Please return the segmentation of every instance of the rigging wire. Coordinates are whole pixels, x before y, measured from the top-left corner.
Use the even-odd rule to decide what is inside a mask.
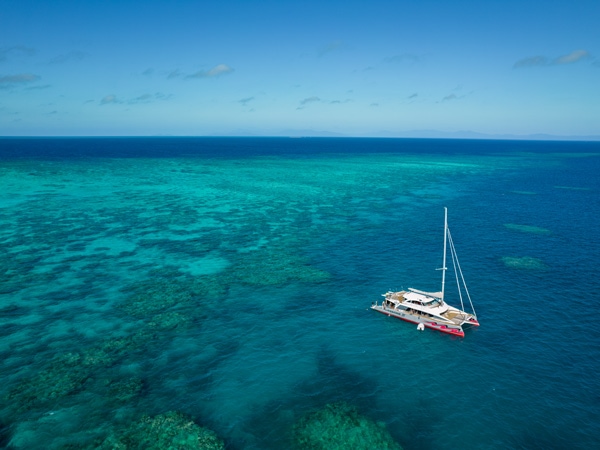
[[[448,228],[448,240],[450,244],[451,255],[458,286],[459,286],[459,295],[461,303],[461,306],[464,312],[464,308],[460,286],[458,278],[458,273],[460,273],[460,277],[465,290],[466,295],[469,301],[474,316],[476,317],[476,313],[463,275],[451,235]]]

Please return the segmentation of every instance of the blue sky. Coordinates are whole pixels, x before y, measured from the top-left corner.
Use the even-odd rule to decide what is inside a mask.
[[[0,135],[290,135],[324,131],[352,136],[400,135],[410,130],[471,131],[490,134],[600,135],[600,0],[484,1],[280,1],[60,1],[0,0]]]

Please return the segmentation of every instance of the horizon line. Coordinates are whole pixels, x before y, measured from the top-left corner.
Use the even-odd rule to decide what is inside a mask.
[[[234,139],[241,138],[269,138],[292,139],[375,139],[389,140],[400,139],[441,140],[458,140],[515,141],[566,141],[595,142],[600,141],[600,135],[569,135],[565,136],[545,134],[513,135],[509,134],[497,135],[479,133],[475,136],[451,136],[461,132],[452,132],[447,135],[440,131],[438,136],[412,136],[408,135],[400,136],[356,135],[357,136],[330,133],[316,134],[266,134],[262,135],[254,134],[235,134],[175,135],[166,134],[148,135],[139,134],[123,135],[96,135],[92,134],[86,135],[8,135],[0,136],[0,139],[61,139],[74,138],[87,139],[91,138],[95,139],[134,138],[214,138]]]

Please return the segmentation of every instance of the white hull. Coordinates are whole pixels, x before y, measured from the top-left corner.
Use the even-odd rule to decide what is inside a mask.
[[[371,308],[372,309],[386,315],[395,317],[402,320],[416,324],[422,324],[428,328],[435,329],[442,332],[459,336],[464,337],[464,331],[461,325],[452,324],[447,322],[409,313],[406,311],[401,311],[389,308],[382,305],[372,305]]]

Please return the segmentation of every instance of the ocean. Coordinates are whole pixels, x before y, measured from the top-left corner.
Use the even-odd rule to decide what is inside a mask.
[[[305,138],[0,138],[0,447],[12,449],[145,448],[135,433],[153,436],[143,424],[174,424],[175,411],[188,421],[154,439],[179,439],[180,448],[214,448],[185,446],[187,431],[203,428],[229,449],[334,448],[309,445],[310,438],[327,442],[339,427],[338,448],[385,448],[383,434],[405,449],[590,449],[600,442],[600,313],[598,265],[600,254],[600,142]],[[466,330],[464,339],[425,329],[369,310],[385,291],[412,287],[429,291],[440,290],[444,209],[481,327]],[[458,300],[448,280],[446,300],[455,306]]]

